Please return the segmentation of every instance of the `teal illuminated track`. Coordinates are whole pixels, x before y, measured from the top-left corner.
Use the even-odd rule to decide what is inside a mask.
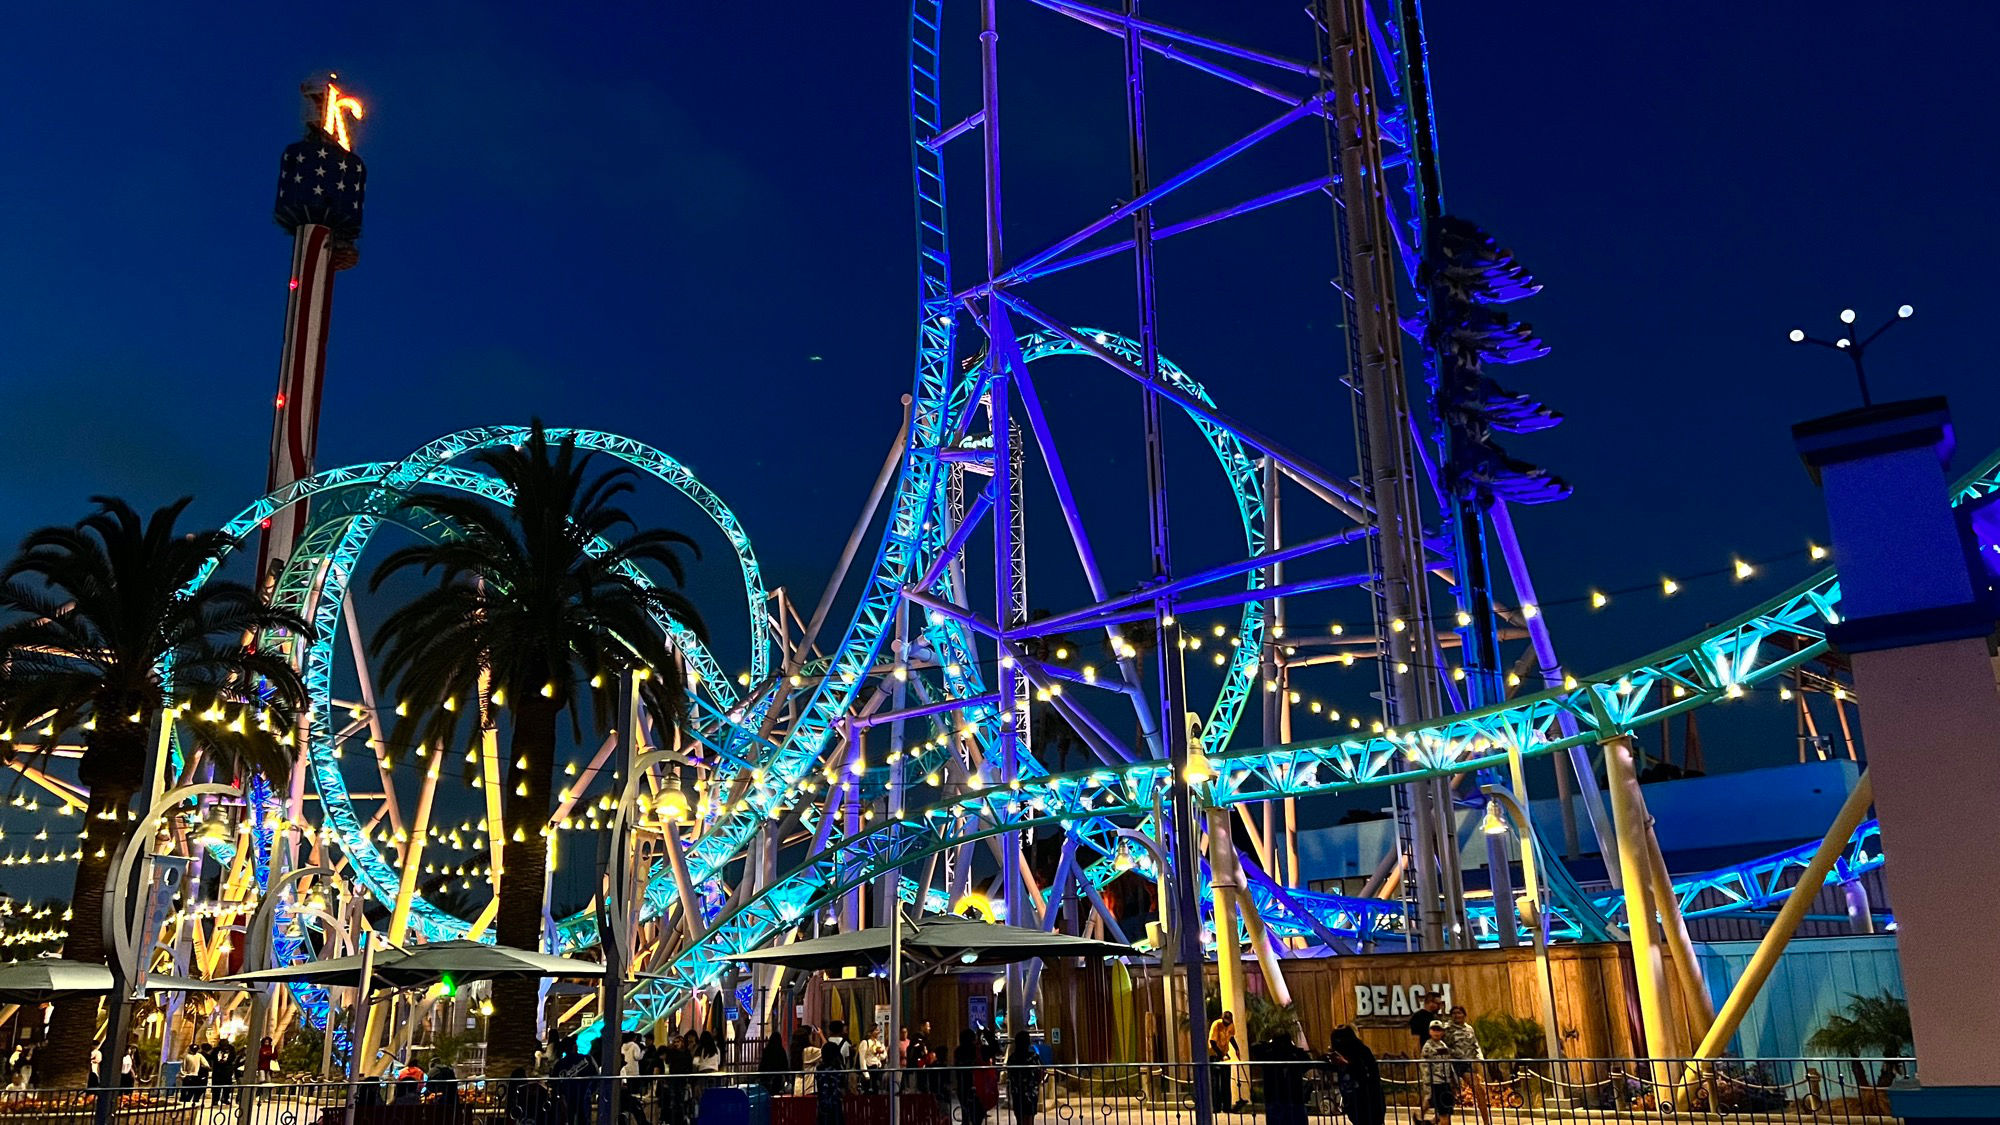
[[[1839,585],[1830,570],[1698,637],[1576,684],[1405,730],[1352,739],[1324,740],[1218,754],[1205,796],[1218,808],[1276,797],[1346,792],[1503,764],[1511,743],[1529,758],[1613,737],[1774,681],[1823,652],[1825,628],[1838,621]],[[664,977],[635,994],[633,1022],[642,1022],[717,981],[728,956],[769,943],[848,890],[949,847],[1014,829],[1143,820],[1168,777],[1163,763],[1149,762],[1035,778],[1015,790],[986,790],[932,805],[838,842],[714,922],[705,937],[674,960]],[[305,654],[315,696],[313,763],[328,826],[371,894],[393,899],[396,870],[361,829],[333,750],[330,637],[362,543],[392,508],[393,487],[442,486],[507,500],[489,479],[442,464],[441,450],[465,451],[521,434],[517,427],[455,434],[412,460],[328,471],[254,505],[228,526],[247,537],[270,512],[311,496],[322,502],[307,543],[291,569],[308,576],[296,586],[318,589],[309,617],[321,624],[322,654]],[[1393,904],[1291,890],[1288,903],[1258,895],[1266,916],[1282,934],[1394,942],[1401,919]],[[1784,875],[1802,866],[1809,848],[1683,880],[1679,888],[1692,913],[1759,909],[1785,894]],[[627,440],[581,430],[583,443],[643,466],[699,502],[730,534],[749,588],[761,590],[749,541],[721,501],[663,454]],[[1839,874],[1849,878],[1882,862],[1872,823],[1857,833]],[[714,720],[747,707],[717,670],[700,684]],[[2000,492],[2000,456],[1985,462],[1956,488],[1960,502]],[[465,924],[421,902],[415,912],[427,939],[461,934]],[[589,945],[595,930],[579,918],[565,924],[566,944]],[[1558,914],[1558,936],[1582,936],[1582,923]],[[701,862],[692,873],[701,882],[717,877],[722,863]],[[1611,896],[1594,904],[1605,917],[1617,915],[1623,903]],[[1474,909],[1475,928],[1490,935],[1492,914]],[[1212,713],[1221,726],[1231,706],[1227,691]],[[1704,891],[1722,896],[1723,906],[1696,907]],[[690,661],[713,661],[690,641]],[[360,503],[327,503],[343,491]],[[750,744],[739,734],[721,736],[737,746]]]
[[[995,445],[1014,440],[994,416],[1039,421],[1039,406],[1008,415],[1009,395],[1033,395],[1027,369],[1070,356],[1129,370],[1153,358],[1133,339],[1093,328],[1056,327],[1015,291],[1028,280],[1105,256],[1085,246],[1109,226],[1016,260],[1008,276],[967,283],[953,274],[943,148],[953,137],[978,135],[978,122],[942,108],[942,0],[913,0],[908,68],[919,293],[908,437],[884,501],[883,531],[851,619],[823,658],[785,668],[774,650],[767,591],[746,531],[717,493],[667,454],[635,440],[591,430],[551,431],[644,471],[695,503],[732,546],[749,615],[748,684],[740,687],[697,639],[662,621],[696,676],[692,735],[711,751],[713,792],[733,796],[685,839],[689,878],[714,900],[734,882],[754,839],[798,807],[823,847],[703,923],[702,931],[629,998],[628,1025],[645,1026],[722,980],[734,955],[775,942],[847,893],[947,849],[1020,829],[1059,828],[1081,841],[1078,861],[1104,880],[1116,871],[1115,831],[1150,819],[1173,779],[1155,747],[1139,746],[1136,762],[1052,775],[1029,753],[1015,769],[1016,787],[993,786],[901,809],[852,833],[821,820],[817,786],[832,784],[841,732],[912,658],[889,647],[904,617],[925,669],[907,682],[925,704],[984,700],[922,720],[942,735],[910,747],[910,775],[945,769],[956,732],[982,757],[1003,747],[1001,684],[998,625],[969,610],[963,576],[952,571],[971,525],[990,519],[1000,541],[1010,503]],[[1453,775],[1606,740],[1771,683],[1821,654],[1841,601],[1837,576],[1828,570],[1736,619],[1631,664],[1534,695],[1393,731],[1230,751],[1267,646],[1264,567],[1250,565],[1225,576],[1237,586],[1213,604],[1233,610],[1237,629],[1203,733],[1215,772],[1201,795],[1214,808],[1292,796],[1342,793]],[[278,581],[276,601],[314,624],[313,639],[267,638],[297,659],[313,697],[308,750],[323,819],[362,887],[381,902],[394,901],[401,872],[371,838],[341,765],[340,747],[362,720],[344,725],[333,698],[336,661],[350,583],[376,531],[388,521],[420,536],[451,530],[410,524],[398,501],[412,489],[447,488],[508,503],[503,487],[457,464],[476,449],[521,441],[527,429],[500,425],[446,435],[401,460],[326,471],[264,498],[228,526],[241,543],[274,514],[311,499],[313,518]],[[1285,461],[1276,444],[1229,421],[1203,386],[1163,359],[1147,392],[1180,406],[1194,421],[1229,485],[1250,560],[1271,550],[1264,461]],[[1277,932],[1319,943],[1402,941],[1399,904],[1256,885],[1252,898]],[[1691,912],[1758,909],[1782,897],[1803,856],[1795,851],[1684,880],[1678,887]],[[1414,198],[1412,149],[1428,127],[1393,81],[1384,88],[1380,125],[1397,196]],[[1211,76],[1284,103],[1281,116],[1241,145],[1324,111],[1324,96],[1295,96],[1236,72],[1240,64],[1271,62],[1240,50],[1200,67]],[[1601,938],[1620,918],[1619,899],[1578,900],[1557,911],[1561,937]],[[1341,499],[1361,541],[1373,520],[1332,475],[1286,461],[1288,472]],[[426,940],[463,936],[468,924],[420,898],[411,917]],[[1867,825],[1853,839],[1841,872],[1854,875],[1882,862],[1876,834]],[[679,908],[671,876],[652,872],[641,913],[655,919]],[[1193,36],[1153,27],[1142,48],[1187,62]],[[568,949],[596,943],[594,914],[559,920],[558,939]],[[1232,215],[1323,192],[1325,177],[1246,202]],[[1994,458],[1960,485],[1961,502],[2000,490]],[[1072,0],[1034,1],[1104,31],[1103,11]],[[1421,68],[1421,46],[1384,34],[1400,74]],[[1470,922],[1481,937],[1493,938],[1493,914],[1473,907]],[[1078,634],[1117,624],[1102,614],[1076,623]],[[854,784],[879,789],[883,772],[863,769]],[[1398,263],[1413,272],[1416,256],[1404,245]],[[1413,219],[1391,227],[1407,239]]]

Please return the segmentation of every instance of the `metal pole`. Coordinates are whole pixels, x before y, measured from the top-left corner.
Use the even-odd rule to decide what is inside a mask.
[[[1561,1058],[1560,1037],[1551,971],[1548,958],[1541,890],[1534,867],[1528,859],[1538,846],[1538,840],[1526,805],[1505,789],[1489,785],[1481,789],[1490,800],[1497,802],[1513,822],[1520,839],[1524,862],[1524,892],[1534,911],[1530,925],[1537,975],[1537,1008],[1544,1035],[1545,1058],[1551,1060]]]
[[[1212,1125],[1214,1119],[1208,1067],[1199,1064],[1205,1012],[1197,869],[1199,854],[1194,795],[1186,775],[1189,753],[1181,631],[1170,598],[1156,599],[1160,724],[1172,772],[1169,782],[1171,867],[1178,917],[1174,926],[1183,970],[1189,1022],[1188,1059],[1196,1062],[1190,1075],[1196,1125]],[[1160,415],[1160,373],[1152,210],[1149,204],[1133,209],[1134,257],[1143,396],[1142,413],[1148,482],[1149,535],[1154,580],[1171,581],[1172,571],[1164,433]],[[1139,17],[1139,0],[1124,0],[1124,70],[1127,98],[1129,157],[1134,201],[1146,199],[1151,191],[1142,40],[1132,21]]]
[[[900,1092],[907,1060],[901,1056],[900,1030],[903,1025],[903,960],[902,956],[903,926],[902,904],[894,888],[901,878],[901,867],[889,873],[892,887],[889,924],[891,932],[889,977],[890,987],[890,1023],[885,1036],[889,1051],[894,1055],[887,1067],[889,1078],[887,1092],[889,1125],[900,1125],[899,1108]],[[917,907],[921,912],[922,904],[920,899]]]
[[[1656,942],[1644,829],[1645,811],[1632,761],[1629,738],[1623,736],[1605,742],[1606,772],[1611,787],[1612,807],[1619,863],[1623,871],[1628,924],[1647,1059],[1671,1056],[1670,1014],[1659,946]],[[1664,1067],[1653,1067],[1653,1080],[1662,1082],[1667,1076]]]
[[[355,1018],[365,1022],[362,1012],[367,1011],[376,951],[375,935],[368,929],[365,916],[357,912],[358,940],[361,946],[362,963],[356,991]],[[350,1048],[346,1075],[349,1086],[345,1117],[346,1125],[355,1125],[358,1076],[363,1072],[361,1037],[357,1034],[361,1029],[350,1022]]]

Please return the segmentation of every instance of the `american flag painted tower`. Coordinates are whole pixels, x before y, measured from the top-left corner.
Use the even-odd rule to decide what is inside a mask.
[[[361,233],[366,174],[363,162],[353,151],[347,124],[364,116],[360,101],[341,93],[333,76],[303,84],[305,137],[283,150],[273,217],[294,239],[284,340],[274,410],[268,489],[274,491],[313,474],[334,274],[359,262],[356,241]],[[289,505],[266,522],[260,554],[260,575],[271,580],[290,556],[306,523],[306,504]]]

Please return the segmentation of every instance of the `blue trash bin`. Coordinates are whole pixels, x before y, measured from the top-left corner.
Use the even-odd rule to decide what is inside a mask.
[[[768,1091],[757,1085],[713,1086],[702,1094],[696,1110],[696,1125],[770,1125],[770,1096]]]

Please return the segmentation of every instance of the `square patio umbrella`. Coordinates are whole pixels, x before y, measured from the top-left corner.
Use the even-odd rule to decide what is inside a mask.
[[[55,958],[39,958],[0,964],[0,1003],[31,1004],[42,1003],[60,996],[91,993],[109,993],[115,984],[107,966]]]
[[[499,979],[558,977],[595,978],[603,976],[602,964],[468,940],[455,940],[401,948],[385,946],[374,953],[370,985],[403,988],[431,986],[449,976],[457,985]],[[268,982],[299,982],[342,987],[360,987],[363,956],[358,954],[240,973],[224,979],[228,984],[253,985]]]
[[[901,938],[904,959],[939,968],[955,965],[1001,965],[1029,960],[1076,956],[1101,957],[1134,953],[1128,945],[958,917],[935,917],[906,922]],[[730,961],[775,964],[806,971],[885,965],[891,958],[891,928],[881,926],[737,954]]]

